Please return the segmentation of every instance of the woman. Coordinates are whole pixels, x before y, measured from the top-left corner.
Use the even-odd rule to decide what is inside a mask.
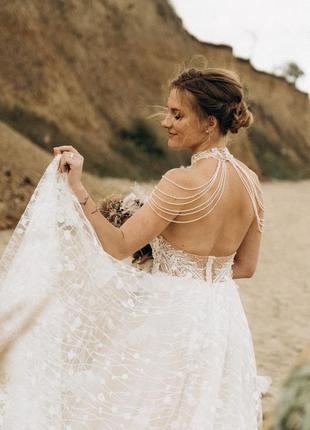
[[[28,304],[28,309],[48,299],[46,310],[35,319],[32,331],[22,337],[7,361],[2,417],[3,429],[37,429],[186,430],[258,430],[262,423],[261,397],[271,380],[257,375],[251,335],[233,278],[251,277],[256,269],[263,222],[263,206],[259,182],[254,172],[232,156],[227,147],[229,133],[250,125],[253,119],[244,99],[243,89],[237,76],[229,70],[211,68],[204,71],[189,69],[172,82],[163,126],[168,130],[168,146],[173,149],[190,149],[192,153],[191,166],[169,170],[155,187],[146,203],[120,228],[116,228],[103,217],[81,182],[83,158],[74,147],[63,146],[54,148],[55,158],[44,175],[4,254],[2,261],[1,301],[6,303],[5,309],[16,304],[16,297]],[[150,242],[153,249],[154,262],[152,274],[141,272],[120,261]],[[17,418],[15,406],[18,402],[22,411]]]

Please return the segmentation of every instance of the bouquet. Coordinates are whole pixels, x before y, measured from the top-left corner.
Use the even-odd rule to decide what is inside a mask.
[[[99,206],[99,210],[104,217],[116,227],[120,227],[144,204],[146,197],[141,188],[135,184],[133,191],[124,197],[117,195],[113,195],[100,201]],[[151,271],[153,259],[151,246],[148,244],[133,254],[131,264],[140,269],[149,272]]]

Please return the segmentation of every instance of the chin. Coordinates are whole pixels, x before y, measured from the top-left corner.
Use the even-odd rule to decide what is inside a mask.
[[[179,143],[174,141],[173,139],[168,139],[168,147],[171,149],[175,150],[179,150],[183,149]]]

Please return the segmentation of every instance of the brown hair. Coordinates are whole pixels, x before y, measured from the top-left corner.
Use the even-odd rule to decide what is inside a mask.
[[[208,68],[203,70],[192,68],[184,71],[170,83],[170,89],[175,88],[182,91],[189,91],[194,97],[194,107],[201,118],[205,118],[208,115],[214,115],[218,120],[221,133],[225,135],[229,131],[236,134],[241,127],[247,127],[251,125],[253,121],[253,116],[245,99],[243,87],[237,74],[229,70],[217,68]]]

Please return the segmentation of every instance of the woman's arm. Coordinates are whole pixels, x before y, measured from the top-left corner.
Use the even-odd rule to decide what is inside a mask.
[[[187,193],[178,189],[173,185],[173,182],[182,184],[185,176],[182,169],[170,169],[164,176],[172,181],[170,182],[162,178],[157,186],[162,192],[174,197],[166,197],[165,209],[170,209],[173,214],[168,216],[165,212],[165,219],[160,216],[160,209],[157,214],[147,202],[139,209],[119,228],[112,225],[101,213],[85,188],[81,182],[81,177],[83,162],[83,157],[71,146],[54,147],[54,154],[62,154],[59,166],[59,170],[63,172],[67,171],[66,165],[69,165],[68,178],[69,185],[81,204],[85,215],[91,223],[105,251],[117,259],[123,259],[131,255],[146,245],[163,231],[177,215],[178,210],[182,206],[177,199]],[[156,201],[156,194],[152,197]]]
[[[71,187],[72,190],[76,196],[80,203],[85,215],[91,223],[104,250],[115,258],[122,259],[126,257],[124,254],[125,247],[124,238],[120,229],[111,224],[100,212],[95,203],[82,183]]]
[[[112,225],[100,212],[95,203],[91,198],[82,183],[71,187],[71,188],[81,204],[85,215],[91,223],[105,251],[117,259],[124,259],[145,246],[153,239],[161,233],[176,216],[164,214],[168,219],[164,219],[154,212],[150,204],[147,202],[139,209],[119,228]],[[157,187],[168,194],[176,193],[171,184],[162,179],[157,185]],[[179,169],[172,169],[164,175],[173,181],[180,182],[180,173]],[[170,209],[177,210],[178,205],[173,204]],[[177,201],[171,198],[172,204]],[[169,205],[170,204],[166,204],[166,209]]]

